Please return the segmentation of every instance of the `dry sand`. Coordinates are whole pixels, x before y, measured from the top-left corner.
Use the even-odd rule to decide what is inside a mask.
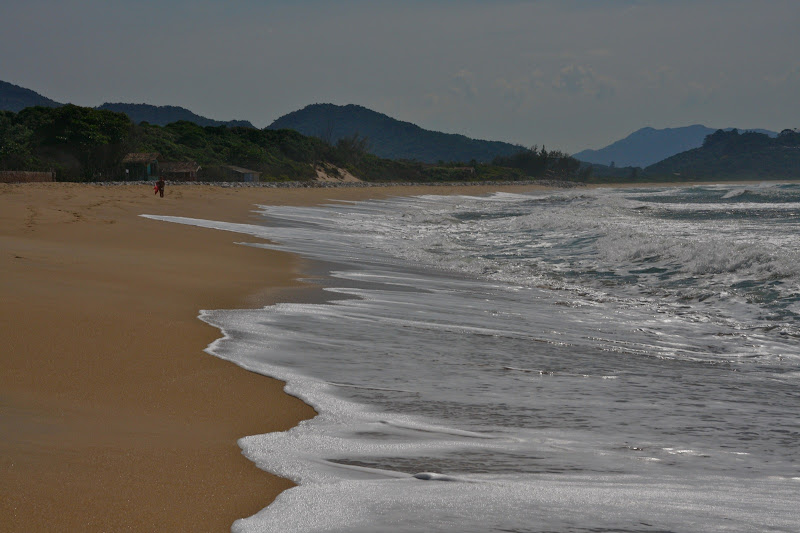
[[[248,238],[223,232],[150,220],[137,215],[162,214],[238,222],[252,221],[254,204],[312,205],[336,198],[348,200],[420,194],[481,194],[496,190],[529,190],[534,187],[417,187],[310,189],[226,188],[194,185],[167,187],[165,199],[154,196],[151,185],[108,186],[67,184],[0,185],[0,531],[228,531],[233,520],[255,513],[293,484],[259,470],[242,456],[236,442],[241,436],[288,429],[315,411],[282,391],[282,382],[248,372],[202,351],[220,332],[196,319],[200,309],[257,307],[295,297],[303,287],[296,279],[303,262],[293,255],[233,244]]]

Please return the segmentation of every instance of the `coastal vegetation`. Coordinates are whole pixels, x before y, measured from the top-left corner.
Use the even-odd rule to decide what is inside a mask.
[[[222,167],[232,165],[260,172],[264,181],[311,181],[317,178],[316,167],[325,167],[333,172],[346,171],[364,181],[400,181],[417,182],[502,180],[513,181],[540,178],[578,180],[578,162],[562,153],[518,148],[518,156],[497,160],[492,163],[443,161],[431,164],[418,161],[386,159],[370,153],[370,139],[357,133],[331,142],[288,129],[215,126],[201,126],[188,121],[178,121],[162,127],[144,122],[135,125],[126,114],[107,110],[67,105],[56,107],[29,107],[18,112],[0,111],[0,170],[54,171],[58,181],[91,181],[122,180],[125,176],[122,160],[126,154],[136,152],[156,152],[166,161],[194,161],[202,167],[198,179],[210,181],[226,179]]]
[[[111,170],[117,166],[129,147],[128,140],[131,134],[131,123],[126,115],[70,105],[56,107],[35,106],[26,108],[17,113],[9,111],[0,111],[0,170],[55,170],[60,178],[67,180],[91,179]]]
[[[706,137],[701,147],[677,154],[644,169],[644,175],[653,178],[680,180],[707,180],[782,179],[800,179],[800,131],[793,129],[783,130],[774,138],[762,133],[754,132],[740,132],[735,129],[730,131],[719,130]]]
[[[96,109],[115,111],[126,114],[136,124],[143,122],[164,126],[171,123],[181,121],[189,121],[201,126],[222,126],[237,127],[237,126],[253,128],[253,124],[246,120],[219,121],[198,115],[187,109],[177,106],[158,106],[147,104],[115,103],[104,103]]]
[[[544,146],[540,149],[535,146],[530,149],[521,151],[509,156],[495,158],[493,162],[495,166],[519,169],[527,175],[548,176],[571,176],[581,181],[587,181],[590,176],[590,169],[581,169],[581,165],[578,160],[559,150],[547,151]]]
[[[94,108],[60,104],[13,85],[0,86],[0,103],[14,109],[31,100],[42,104],[0,112],[0,171],[28,171],[53,172],[58,181],[119,181],[127,178],[122,158],[131,153],[158,153],[162,162],[189,162],[200,167],[198,181],[226,181],[232,179],[226,168],[233,166],[250,170],[264,181],[314,181],[320,168],[334,178],[350,175],[367,182],[474,182],[546,179],[589,183],[766,179],[800,180],[800,132],[789,128],[778,134],[756,131],[718,130],[706,136],[701,146],[682,152],[645,167],[583,162],[561,151],[476,140],[461,136],[428,131],[358,106],[337,106],[319,103],[283,117],[265,129],[257,129],[245,121],[196,123],[201,118],[182,108],[123,104]],[[192,120],[177,120],[164,125],[131,119],[134,110],[162,121],[174,116],[186,116]],[[634,136],[640,140],[665,132],[653,131]]]

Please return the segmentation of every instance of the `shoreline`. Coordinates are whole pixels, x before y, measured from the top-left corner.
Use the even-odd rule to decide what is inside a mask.
[[[216,186],[167,187],[165,199],[154,197],[150,186],[52,183],[0,184],[0,283],[4,297],[0,303],[0,335],[5,341],[0,380],[0,424],[5,438],[0,441],[0,522],[7,531],[51,530],[228,530],[235,520],[256,513],[293,484],[262,471],[244,457],[236,442],[243,436],[288,429],[316,413],[309,406],[283,392],[284,383],[240,368],[202,351],[221,333],[198,319],[200,309],[251,308],[293,299],[308,285],[298,282],[304,261],[291,254],[236,244],[230,233],[150,220],[138,215],[157,214],[251,223],[256,205],[314,205],[333,200],[351,201],[423,194],[485,194],[497,191],[524,191],[552,188],[533,185],[444,185],[312,188],[228,188]]]
[[[317,298],[315,286],[297,281],[309,265],[293,254],[234,244],[239,240],[258,241],[238,234],[146,219],[140,214],[169,215],[243,223],[257,221],[256,205],[315,205],[337,200],[350,201],[430,194],[482,194],[555,189],[552,183],[509,184],[384,184],[380,186],[258,187],[195,184],[167,186],[165,198],[154,197],[151,184],[112,183],[94,184],[56,183],[0,184],[0,336],[5,342],[0,387],[0,530],[15,531],[62,529],[89,531],[129,529],[229,530],[234,520],[255,514],[293,483],[262,471],[242,455],[236,441],[244,436],[288,429],[316,413],[311,407],[283,392],[284,383],[240,368],[202,351],[222,334],[197,318],[201,309],[256,308],[275,303]],[[695,186],[709,183],[602,184],[597,187]],[[763,182],[734,182],[748,187]]]

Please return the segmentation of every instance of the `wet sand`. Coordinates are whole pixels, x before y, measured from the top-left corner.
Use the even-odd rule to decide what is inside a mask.
[[[352,200],[421,194],[483,194],[496,190],[521,191],[536,187],[391,187],[308,189],[232,188],[196,185],[168,186],[165,198],[154,197],[151,185],[0,184],[0,500],[0,531],[228,531],[233,521],[257,512],[293,484],[262,471],[242,456],[235,441],[246,435],[285,430],[314,415],[312,408],[282,392],[283,383],[245,370],[202,351],[220,332],[196,318],[200,309],[257,307],[297,297],[296,290],[314,291],[295,280],[303,268],[303,261],[294,255],[234,244],[248,239],[225,232],[149,220],[139,214],[161,214],[237,222],[253,221],[254,204],[313,205],[333,199]]]

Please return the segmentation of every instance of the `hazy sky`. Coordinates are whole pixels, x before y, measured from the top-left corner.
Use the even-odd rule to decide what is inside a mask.
[[[571,152],[604,146],[644,126],[663,128],[701,123],[711,127],[768,128],[800,127],[800,0],[408,0],[398,1],[158,0],[0,0],[0,80],[26,87],[55,100],[88,106],[117,102],[178,105],[215,120],[246,119],[258,127],[311,103],[357,104],[430,129],[526,145],[541,144]]]

